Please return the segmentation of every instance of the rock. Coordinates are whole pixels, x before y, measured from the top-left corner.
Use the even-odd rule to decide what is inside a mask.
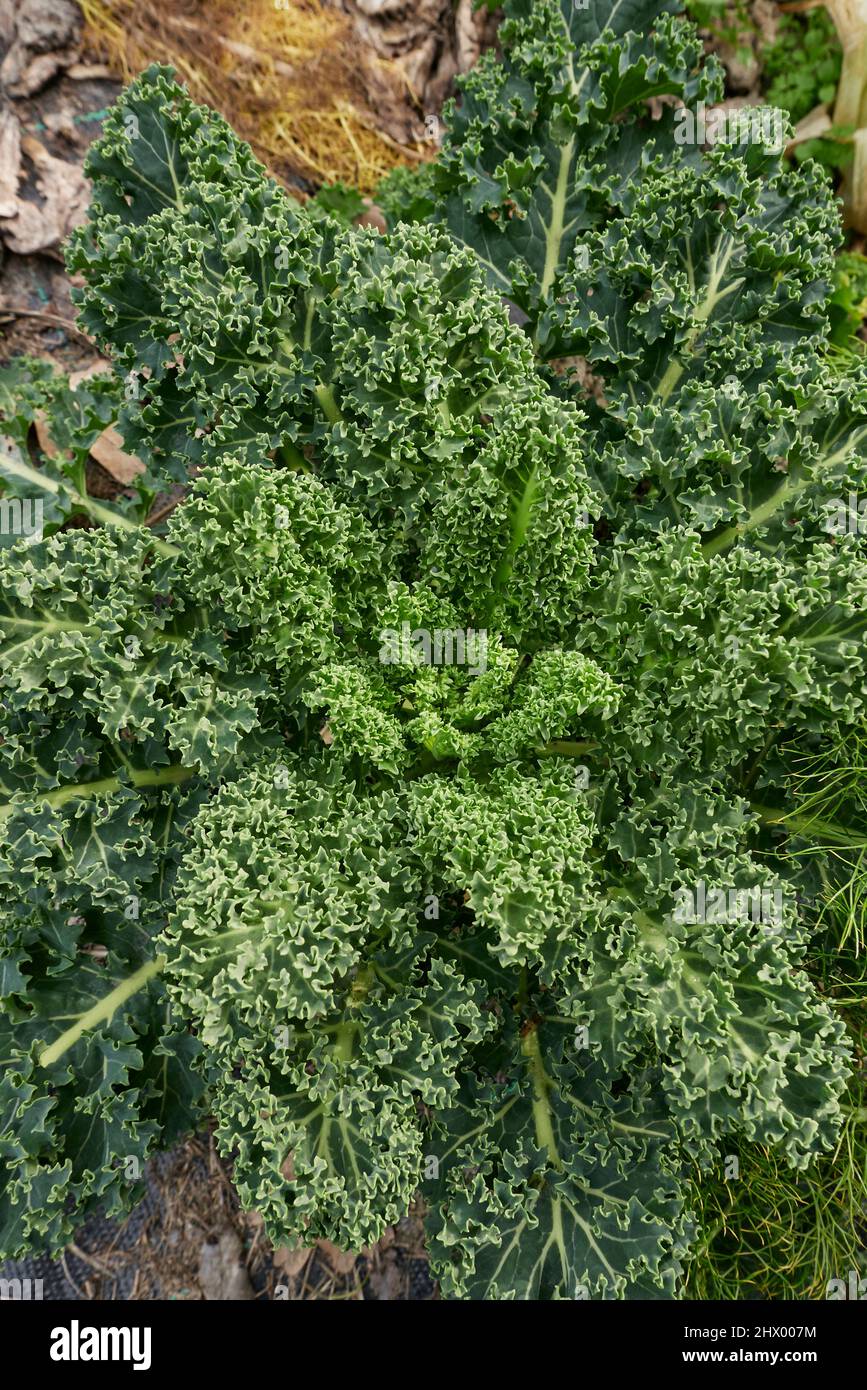
[[[8,107],[0,110],[0,218],[14,217],[17,209],[18,195],[18,180],[20,164],[20,129],[17,117],[12,109]]]
[[[0,34],[6,34],[9,46],[0,68],[0,83],[11,97],[27,97],[40,90],[55,74],[71,65],[80,56],[78,47],[82,26],[80,12],[72,0],[22,0],[18,6],[3,0],[0,9]]]
[[[236,1301],[253,1300],[255,1294],[242,1260],[242,1245],[238,1235],[232,1228],[226,1228],[217,1239],[207,1241],[201,1246],[198,1280],[204,1298],[209,1301]]]
[[[36,171],[36,187],[42,202],[36,202],[16,196],[10,212],[9,187],[4,185],[0,200],[5,210],[0,211],[0,232],[9,250],[22,255],[48,251],[59,256],[59,247],[72,229],[85,221],[90,189],[80,164],[59,159],[49,153],[41,143],[31,136],[20,137],[19,151],[27,156]],[[7,178],[11,177],[11,161],[15,152],[15,135],[7,131],[7,156],[10,162],[6,167]]]

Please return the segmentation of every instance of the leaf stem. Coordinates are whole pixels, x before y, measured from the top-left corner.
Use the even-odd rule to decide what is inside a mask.
[[[521,1041],[521,1051],[528,1060],[534,1095],[532,1109],[537,1141],[547,1152],[552,1163],[558,1169],[563,1168],[555,1139],[548,1093],[553,1085],[545,1070],[540,1047],[537,1026],[534,1022],[528,1028]]]
[[[159,956],[144,965],[117,986],[93,1006],[79,1017],[78,1021],[65,1031],[38,1055],[39,1064],[45,1067],[51,1066],[89,1030],[103,1022],[107,1022],[121,1005],[163,969],[166,963],[166,956]]]
[[[34,794],[37,799],[52,807],[58,807],[77,797],[84,799],[121,790],[125,784],[118,775],[86,782],[70,784],[44,792]],[[182,783],[195,775],[195,770],[179,763],[155,771],[128,769],[127,775],[132,785],[138,788],[147,788]],[[0,821],[14,811],[19,803],[13,801],[0,805]]]
[[[359,1026],[358,1019],[350,1018],[341,1023],[337,1030],[333,1051],[333,1055],[336,1061],[345,1064],[351,1061],[356,1036]],[[355,1012],[361,1007],[372,985],[374,978],[374,969],[369,965],[359,970],[353,982],[347,1007],[349,1011]]]
[[[280,446],[280,452],[285,463],[291,468],[306,473],[310,473],[310,467],[300,450],[291,441],[287,441]]]
[[[578,757],[593,751],[599,747],[599,743],[594,740],[573,741],[567,740],[554,740],[536,747],[535,751],[537,755],[544,756]]]
[[[338,422],[343,418],[337,404],[331,387],[326,384],[320,383],[314,389],[314,393],[326,417],[331,425]]]
[[[525,481],[519,497],[515,498],[510,519],[510,539],[496,572],[493,587],[494,594],[503,591],[511,578],[518,552],[525,543],[531,520],[539,483],[538,471],[534,468]]]
[[[662,403],[666,402],[685,371],[685,364],[694,354],[698,338],[720,302],[738,290],[744,281],[742,277],[732,281],[724,288],[725,275],[738,247],[733,239],[721,235],[711,254],[706,288],[703,296],[692,313],[692,325],[679,356],[673,357],[655,392]]]
[[[819,478],[828,484],[838,475],[838,469],[843,466],[867,434],[867,427],[854,430],[835,452],[821,457],[822,470],[814,469],[811,475],[796,476],[791,474],[786,477],[781,484],[760,503],[752,509],[745,519],[728,527],[703,542],[701,548],[704,555],[710,556],[727,549],[744,534],[769,522],[786,503],[794,500],[809,486]]]

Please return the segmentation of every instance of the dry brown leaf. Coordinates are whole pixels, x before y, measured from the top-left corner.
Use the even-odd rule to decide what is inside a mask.
[[[74,80],[110,79],[115,75],[113,71],[108,65],[101,63],[74,63],[67,69],[66,76]]]
[[[10,94],[19,98],[33,95],[46,85],[64,66],[64,60],[69,61],[74,54],[38,54],[14,69],[16,75],[14,80],[7,82],[6,88]]]
[[[454,15],[456,54],[458,71],[462,73],[469,71],[476,63],[484,50],[492,45],[496,31],[495,22],[487,7],[477,6],[474,0],[459,0]]]
[[[44,123],[46,128],[52,136],[59,137],[71,144],[75,142],[77,135],[74,114],[71,108],[65,106],[58,110],[44,113]]]
[[[35,415],[35,426],[38,444],[43,453],[50,458],[54,457],[59,451],[51,438],[44,413],[40,411]]]
[[[84,381],[95,375],[112,370],[112,364],[104,358],[96,358],[89,365],[69,374],[69,388],[74,391]]]
[[[137,476],[144,471],[145,466],[140,459],[124,450],[122,437],[114,426],[108,426],[91,446],[90,455],[117,482],[126,487]],[[39,447],[46,456],[54,457],[59,451],[50,435],[44,412],[36,412],[35,426]],[[70,375],[69,382],[73,389],[82,381],[104,369],[107,364],[99,358],[95,363]]]
[[[368,1275],[368,1286],[375,1299],[379,1301],[395,1301],[404,1299],[406,1291],[406,1278],[398,1261],[396,1251],[388,1251],[382,1260],[370,1268]]]
[[[341,1251],[336,1245],[329,1241],[322,1239],[317,1242],[318,1250],[327,1261],[335,1273],[342,1276],[349,1275],[354,1270],[357,1257],[354,1253]]]
[[[763,49],[774,44],[778,36],[778,31],[781,19],[781,7],[773,0],[754,0],[752,8],[752,18],[758,27]]]
[[[759,60],[757,54],[739,41],[734,43],[720,43],[717,48],[717,53],[727,72],[729,90],[735,93],[749,93],[756,87],[760,72]]]
[[[451,0],[336,0],[340,7],[351,16],[360,40],[358,66],[368,104],[381,128],[402,145],[432,138],[425,118],[437,115],[457,73],[467,70],[494,40],[496,19],[486,7],[473,11],[472,0],[460,0],[456,8]]]
[[[15,10],[13,6],[16,0],[0,0],[0,46],[5,50],[12,43],[15,36]]]
[[[277,1247],[273,1253],[273,1262],[275,1267],[290,1277],[297,1277],[309,1261],[313,1252],[313,1248],[304,1248],[293,1250],[286,1247]]]
[[[381,208],[370,199],[365,199],[365,209],[356,220],[356,226],[371,226],[384,235],[387,231],[387,223]]]
[[[123,447],[123,439],[114,426],[108,426],[91,447],[90,454],[116,481],[126,486],[137,476],[144,471],[145,466],[139,458],[126,452]]]

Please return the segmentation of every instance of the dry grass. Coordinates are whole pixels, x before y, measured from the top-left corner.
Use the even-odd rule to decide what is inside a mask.
[[[277,176],[298,190],[298,175],[315,184],[340,180],[368,193],[397,164],[419,161],[428,151],[398,144],[377,127],[375,114],[368,109],[358,70],[358,42],[348,17],[316,0],[180,0],[169,7],[161,0],[79,0],[86,20],[88,46],[126,82],[152,61],[172,65],[195,98],[219,110]]]

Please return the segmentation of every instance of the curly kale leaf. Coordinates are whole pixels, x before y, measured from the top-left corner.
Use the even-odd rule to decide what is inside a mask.
[[[203,1118],[203,1084],[191,1065],[201,1047],[183,1021],[175,1021],[154,965],[153,939],[165,910],[184,835],[199,796],[169,787],[138,792],[125,785],[108,800],[81,795],[40,803],[21,794],[3,812],[4,841],[0,866],[4,902],[0,964],[0,1044],[3,1060],[0,1119],[0,1248],[9,1255],[64,1247],[83,1218],[99,1205],[110,1214],[124,1212],[144,1194],[144,1164],[157,1148],[168,1147]]]
[[[757,295],[772,285],[781,319],[810,328],[810,288],[831,267],[825,242],[834,235],[835,212],[823,179],[809,170],[794,178],[780,169],[781,141],[743,139],[737,126],[732,148],[702,150],[695,120],[723,94],[722,72],[714,58],[704,61],[702,43],[693,27],[655,0],[611,5],[599,0],[580,8],[564,0],[510,0],[499,33],[503,57],[490,53],[460,82],[461,102],[446,109],[446,137],[434,171],[424,170],[427,214],[446,223],[457,241],[475,248],[495,287],[529,316],[534,341],[545,358],[571,351],[568,299],[593,290],[593,277],[580,277],[606,250],[624,257],[622,288],[607,297],[620,300],[614,326],[622,330],[632,302],[645,324],[648,344],[661,336],[650,331],[661,316],[691,313],[693,339],[718,312],[746,320]],[[799,238],[787,232],[786,219],[797,204]],[[760,134],[770,112],[753,112]],[[773,279],[774,268],[787,271],[785,281]],[[419,215],[407,197],[406,211]]]
[[[187,609],[147,536],[122,540],[116,533],[75,531],[56,535],[37,547],[21,544],[0,554],[0,689],[0,817],[4,833],[0,876],[4,884],[0,954],[5,1106],[1,1131],[3,1250],[18,1253],[36,1242],[53,1249],[64,1245],[81,1219],[100,1201],[122,1211],[143,1192],[143,1162],[156,1147],[169,1144],[202,1117],[202,1083],[189,1066],[200,1047],[183,1020],[173,1021],[158,972],[153,941],[172,903],[174,876],[192,817],[208,786],[194,774],[225,775],[254,749],[259,757],[270,741],[258,729],[268,684]]]
[[[440,1182],[429,1220],[432,1247],[446,1295],[483,1299],[575,1299],[672,1296],[692,1230],[677,1169],[667,1156],[673,1132],[664,1107],[654,1096],[656,1076],[639,1073],[616,1099],[601,1068],[578,1059],[555,1025],[530,1023],[518,1037],[511,1028],[495,1074],[467,1080],[457,1102],[434,1128]]]
[[[120,429],[162,482],[186,479],[190,465],[232,457],[252,465],[272,459],[337,485],[339,497],[366,512],[379,545],[400,550],[413,573],[446,597],[494,606],[488,620],[515,633],[535,615],[545,637],[561,625],[559,594],[578,593],[589,565],[588,529],[579,522],[590,506],[574,442],[574,409],[554,399],[535,375],[530,347],[490,288],[473,252],[462,251],[440,230],[405,227],[386,240],[369,230],[341,230],[323,218],[306,216],[256,166],[246,147],[220,122],[207,119],[163,70],[153,68],[129,88],[89,157],[95,192],[90,224],[74,237],[68,261],[86,280],[79,296],[82,320],[129,378]],[[142,185],[143,145],[170,152]],[[496,556],[497,592],[478,582],[491,555]]]
[[[462,102],[450,109],[443,151],[425,180],[424,220],[445,225],[460,244],[474,248],[493,288],[520,311],[534,354],[561,396],[585,403],[591,428],[584,463],[596,486],[591,512],[613,529],[688,525],[727,544],[737,534],[761,541],[768,529],[862,482],[864,465],[864,372],[853,363],[840,380],[824,366],[839,219],[830,184],[814,164],[793,171],[782,160],[781,113],[750,109],[749,120],[714,136],[702,128],[706,107],[722,93],[714,62],[701,63],[701,43],[686,21],[672,19],[665,4],[560,6],[552,0],[513,0],[501,29],[502,59],[491,53],[462,82]]]
[[[239,1149],[234,1172],[242,1196],[262,1210],[275,1236],[320,1235],[357,1247],[374,1240],[403,1213],[420,1181],[424,1151],[423,1106],[445,1105],[458,1086],[454,1075],[467,1047],[490,1027],[479,986],[463,982],[449,963],[423,964],[428,937],[415,931],[418,874],[407,845],[399,800],[392,792],[372,797],[353,789],[340,766],[321,756],[311,764],[292,760],[269,778],[261,772],[228,788],[198,817],[191,854],[178,882],[181,905],[162,941],[171,995],[184,1015],[194,1017],[205,1048],[202,1063],[215,1095],[220,1140]]]
[[[664,12],[675,7],[651,2],[615,4],[594,0],[585,8],[554,0],[515,0],[499,30],[504,60],[489,52],[461,82],[461,105],[446,109],[447,134],[434,178],[438,216],[443,216],[456,239],[474,247],[497,289],[536,319],[556,296],[560,278],[582,236],[606,217],[610,208],[630,201],[634,184],[658,160],[673,129],[670,109],[659,130],[643,129],[647,100],[666,95],[692,104],[717,98],[721,91],[721,74],[715,63],[701,65],[702,46],[692,27]]]

